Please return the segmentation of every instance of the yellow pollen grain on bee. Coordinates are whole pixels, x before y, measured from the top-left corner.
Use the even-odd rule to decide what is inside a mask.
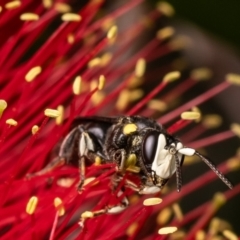
[[[172,27],[165,27],[157,31],[157,35],[156,33],[157,39],[162,40],[168,39],[169,38],[173,36],[175,32],[175,29]]]
[[[25,76],[25,80],[28,82],[32,82],[42,71],[42,70],[41,66],[36,66],[32,68],[27,72],[27,74]]]
[[[11,118],[6,120],[6,124],[13,126],[17,126],[18,124],[19,123],[15,120]]]
[[[64,117],[64,106],[60,105],[57,107],[57,111],[59,112],[59,116],[57,117],[56,118],[56,123],[57,125],[61,125],[63,121]]]
[[[72,34],[68,34],[67,39],[67,41],[69,44],[73,44],[75,41],[75,36]]]
[[[94,165],[99,166],[101,165],[102,161],[100,157],[98,156],[96,156],[94,162],[95,160]]]
[[[39,15],[35,14],[36,13],[24,13],[20,15],[20,20],[25,21],[35,21],[39,20]]]
[[[44,111],[44,115],[51,118],[56,118],[60,116],[60,114],[58,110],[54,109],[45,109]]]
[[[181,209],[178,203],[174,203],[172,206],[174,214],[175,214],[176,218],[180,221],[184,220],[183,219],[183,214]]]
[[[206,233],[202,230],[198,230],[195,237],[195,240],[205,240],[206,238]]]
[[[43,6],[47,9],[51,7],[52,7],[53,3],[53,1],[51,0],[42,0],[42,2]]]
[[[184,120],[196,120],[200,118],[201,116],[202,115],[198,112],[187,111],[185,112],[184,112],[181,114],[181,118]]]
[[[233,133],[237,136],[240,137],[240,124],[234,123],[232,124],[231,124],[230,128]]]
[[[88,62],[88,68],[91,68],[96,67],[101,65],[101,58],[97,57],[95,58],[94,58]]]
[[[153,99],[149,101],[148,104],[148,108],[150,108],[150,109],[158,111],[163,112],[167,110],[167,104],[164,102],[160,100],[154,99]]]
[[[135,166],[131,166],[133,165],[129,166],[128,166],[126,170],[127,171],[134,173],[139,173],[141,169],[139,167]]]
[[[181,73],[178,71],[172,71],[174,72],[170,72],[166,74],[163,78],[163,82],[167,83],[172,82],[179,79],[181,77]]]
[[[12,9],[19,8],[17,7],[21,6],[21,1],[15,0],[10,2],[9,2],[5,4],[5,8],[9,10]]]
[[[169,234],[176,232],[178,229],[178,228],[174,226],[172,226],[168,227],[161,228],[158,230],[158,234],[162,235]]]
[[[138,59],[138,60],[135,67],[135,76],[136,76],[140,78],[144,75],[146,68],[146,60],[143,58],[142,58]]]
[[[117,33],[118,29],[116,25],[115,25],[111,27],[107,33],[107,38],[111,40],[112,39],[114,39],[117,35]]]
[[[104,75],[100,75],[98,83],[98,89],[101,90],[103,89],[106,81],[106,79]]]
[[[35,135],[39,130],[39,126],[35,125],[34,125],[31,130],[32,134]]]
[[[190,77],[194,80],[200,81],[204,80],[208,80],[212,77],[213,73],[211,69],[207,68],[199,68],[192,70],[190,74]]]
[[[136,164],[137,160],[137,158],[135,154],[130,154],[127,159],[126,162],[126,166],[134,166]]]
[[[220,207],[226,203],[226,198],[223,193],[217,192],[216,194],[215,192],[212,202],[213,206],[216,210],[220,208]]]
[[[30,215],[31,215],[35,212],[38,202],[38,198],[36,196],[32,196],[29,200],[26,206],[26,213]]]
[[[175,11],[172,5],[167,2],[163,1],[162,1],[158,3],[156,7],[158,11],[159,11],[165,15],[169,17],[173,16],[175,13]]]
[[[226,81],[227,81],[232,84],[236,85],[240,85],[240,75],[238,74],[230,73],[226,75]]]
[[[162,201],[162,199],[160,198],[155,197],[157,198],[149,198],[144,200],[143,203],[144,206],[151,206],[160,204]]]
[[[0,118],[2,114],[7,107],[7,103],[4,99],[0,99]]]
[[[229,240],[238,240],[239,239],[236,234],[235,235],[232,231],[228,230],[225,230],[222,232],[225,237]]]
[[[81,92],[81,86],[82,80],[81,76],[77,76],[74,80],[72,87],[73,92],[75,95],[79,95]]]
[[[65,213],[65,208],[63,207],[63,203],[61,199],[59,197],[55,197],[57,198],[54,198],[54,205],[56,209],[57,207],[58,212],[58,216],[63,216]]]
[[[202,122],[205,127],[211,129],[211,128],[215,128],[219,127],[222,123],[222,119],[220,115],[214,114],[208,114],[210,115],[206,115],[203,117],[203,121]]]
[[[61,16],[62,21],[69,22],[78,22],[82,20],[80,19],[82,19],[80,15],[73,13],[66,13]]]
[[[161,211],[158,215],[157,218],[157,222],[159,225],[163,225],[167,223],[169,221],[172,214],[172,208],[168,207],[167,207],[162,210]]]
[[[57,12],[62,13],[66,13],[71,11],[72,10],[70,5],[67,4],[62,2],[63,3],[59,2],[54,4],[54,8]]]
[[[133,133],[137,131],[137,125],[132,123],[128,123],[130,124],[126,124],[123,128],[123,133],[126,135]]]
[[[94,217],[94,213],[90,211],[86,211],[81,214],[81,218],[86,218],[84,219],[89,218],[93,218]]]

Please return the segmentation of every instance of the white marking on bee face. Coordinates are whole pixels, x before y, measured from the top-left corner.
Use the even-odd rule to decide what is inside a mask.
[[[166,142],[166,138],[164,134],[160,134],[158,140],[158,144],[154,160],[152,166],[152,170],[155,171],[157,176],[164,179],[168,179],[174,174],[176,170],[175,157],[174,155],[170,153],[168,149],[165,149],[167,143]],[[181,149],[183,146],[181,142],[178,142],[177,145],[174,143],[171,144],[177,151]],[[180,153],[176,153],[178,157],[178,158],[180,162],[182,158],[182,154]]]

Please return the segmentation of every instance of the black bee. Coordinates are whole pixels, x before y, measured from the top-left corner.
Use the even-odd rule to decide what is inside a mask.
[[[216,174],[229,188],[232,188],[232,184],[216,167],[211,161],[203,156],[194,149],[186,147],[176,138],[168,133],[162,126],[152,119],[140,116],[118,117],[102,117],[94,116],[76,119],[73,124],[73,128],[70,133],[66,136],[61,145],[58,159],[51,166],[59,165],[60,162],[70,163],[78,160],[78,164],[80,169],[80,181],[78,189],[81,190],[85,179],[85,165],[93,163],[100,158],[102,163],[115,163],[117,167],[117,174],[114,181],[119,182],[119,180],[127,169],[134,169],[134,172],[139,176],[141,183],[139,187],[130,182],[126,182],[127,186],[142,194],[158,193],[164,186],[174,173],[176,173],[177,191],[181,190],[182,181],[181,176],[181,166],[184,160],[184,156],[198,155]],[[124,199],[121,207],[117,206],[108,209],[106,212],[116,212],[124,208],[128,204],[127,199]]]

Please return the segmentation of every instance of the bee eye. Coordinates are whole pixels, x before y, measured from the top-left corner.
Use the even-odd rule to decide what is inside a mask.
[[[154,160],[157,148],[159,135],[159,132],[150,132],[144,139],[143,141],[142,148],[143,159],[144,163],[148,164],[152,164]]]

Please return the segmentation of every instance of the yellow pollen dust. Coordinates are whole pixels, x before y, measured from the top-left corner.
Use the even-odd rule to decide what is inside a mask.
[[[148,108],[158,111],[163,112],[167,110],[167,104],[164,102],[160,100],[153,99],[149,101],[148,104]]]
[[[39,15],[35,14],[36,13],[24,13],[20,15],[20,20],[25,21],[35,21],[39,20]]]
[[[44,111],[44,115],[48,117],[55,118],[60,116],[60,114],[58,110],[54,109],[45,109]]]
[[[219,127],[222,123],[222,120],[221,116],[220,116],[216,114],[208,114],[210,115],[205,115],[202,122],[205,127],[208,128],[215,128]]]
[[[115,25],[111,27],[107,33],[107,38],[110,39],[114,39],[117,35],[117,33],[118,29],[116,25]]]
[[[35,125],[34,125],[31,130],[32,134],[35,135],[39,130],[39,126]]]
[[[132,123],[128,124],[126,124],[123,128],[123,133],[126,135],[133,133],[137,131],[137,125]]]
[[[75,36],[72,34],[68,34],[67,39],[67,41],[69,44],[73,44],[75,41]]]
[[[64,107],[61,105],[60,104],[57,108],[58,113],[59,111],[59,115],[60,116],[56,117],[56,123],[57,125],[61,125],[64,119]]]
[[[57,12],[62,13],[66,13],[71,11],[72,10],[70,5],[69,5],[65,3],[57,2],[59,3],[55,3],[54,8]]]
[[[135,76],[139,77],[140,78],[144,75],[146,68],[146,60],[142,58],[138,59],[138,60],[135,67]]]
[[[162,1],[158,3],[157,6],[157,10],[164,14],[165,15],[169,17],[173,16],[175,13],[175,11],[172,5],[167,2]]]
[[[229,83],[237,85],[240,85],[240,75],[239,74],[235,74],[231,73],[226,75],[226,79]]]
[[[6,124],[13,126],[17,126],[18,122],[11,118],[6,120]]]
[[[175,32],[175,29],[172,27],[164,27],[166,28],[161,28],[163,29],[158,30],[157,35],[157,39],[162,40],[168,39],[169,38],[173,36]]]
[[[81,16],[77,14],[73,13],[66,13],[64,14],[63,14],[61,18],[63,20],[61,21],[70,22],[77,22],[81,21]]]
[[[223,234],[228,240],[237,240],[240,239],[236,236],[238,235],[236,235],[231,231],[229,230],[225,230],[224,229]]]
[[[174,72],[170,72],[165,75],[163,79],[163,82],[168,83],[176,80],[180,78],[181,77],[181,73],[178,71],[172,71]]]
[[[52,0],[42,0],[43,6],[48,9],[48,8],[52,7],[53,4]]]
[[[89,211],[86,211],[80,215],[82,216],[80,217],[85,218],[90,218],[94,217],[94,216],[93,212]]]
[[[5,8],[9,10],[12,9],[14,9],[20,6],[21,6],[21,1],[15,0],[16,1],[12,1],[5,4]]]
[[[132,165],[128,166],[126,170],[133,173],[139,173],[141,169],[140,168],[136,166],[135,166]]]
[[[0,100],[0,118],[2,114],[7,107],[7,102],[5,100],[1,99]]]
[[[231,131],[237,136],[240,137],[240,124],[234,123],[232,125],[231,123],[230,129],[231,127]]]
[[[42,71],[42,70],[41,66],[38,66],[31,68],[25,76],[25,80],[28,82],[30,82],[34,80]]]
[[[211,78],[213,74],[213,72],[208,68],[199,68],[192,70],[190,74],[190,77],[194,80],[200,81],[205,80],[207,80]]]
[[[201,116],[202,115],[198,112],[187,111],[189,112],[184,112],[181,114],[181,118],[184,120],[196,120],[200,118]]]
[[[160,198],[147,198],[149,199],[145,199],[143,202],[143,205],[146,206],[151,206],[160,204],[162,201],[162,199]]]
[[[75,95],[79,95],[81,92],[81,86],[82,80],[81,76],[77,76],[74,81],[73,86],[72,85],[73,92]]]
[[[178,230],[177,227],[171,226],[173,227],[168,227],[160,228],[158,232],[158,234],[162,235],[166,234],[170,234],[176,232]]]
[[[63,216],[65,214],[65,210],[63,206],[62,200],[58,197],[57,197],[55,198],[54,199],[54,205],[56,209],[57,207],[58,212],[58,216]]]
[[[100,75],[98,85],[98,89],[101,90],[102,90],[105,84],[105,82],[106,80],[104,75]]]
[[[38,198],[36,196],[32,196],[29,200],[26,207],[26,213],[30,215],[31,215],[35,212],[38,202]]]

